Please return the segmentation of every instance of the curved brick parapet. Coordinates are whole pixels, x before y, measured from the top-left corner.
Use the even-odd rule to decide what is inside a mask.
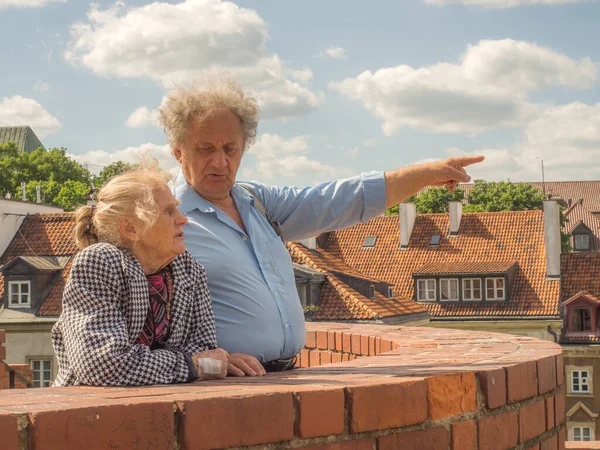
[[[0,449],[96,449],[157,448],[207,449],[212,448],[363,450],[422,449],[433,450],[564,449],[564,404],[561,348],[555,344],[530,338],[491,333],[439,329],[318,323],[308,324],[307,345],[298,363],[306,368],[259,378],[228,379],[220,382],[198,382],[193,384],[131,388],[57,388],[4,391],[0,397]]]

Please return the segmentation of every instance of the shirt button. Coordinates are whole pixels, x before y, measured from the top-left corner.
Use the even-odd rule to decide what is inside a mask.
[[[245,241],[249,238],[246,236],[244,236],[241,238]]]
[[[286,330],[287,329],[289,328],[289,324],[287,322],[285,325]]]

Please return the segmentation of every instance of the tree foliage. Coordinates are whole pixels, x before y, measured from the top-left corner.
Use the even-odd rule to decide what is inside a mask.
[[[108,180],[116,176],[132,170],[136,168],[136,165],[123,162],[124,161],[116,161],[103,168],[98,177],[95,177],[94,182],[97,188],[99,188],[105,184]]]
[[[415,203],[417,212],[421,214],[426,213],[447,213],[449,202],[454,201],[463,201],[464,197],[464,190],[458,188],[452,193],[445,187],[432,187],[423,192],[419,195],[412,196],[404,202]],[[399,205],[395,205],[386,211],[386,215],[393,215],[398,214]]]

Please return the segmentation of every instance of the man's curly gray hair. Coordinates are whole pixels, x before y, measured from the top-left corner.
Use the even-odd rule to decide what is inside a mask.
[[[191,120],[201,121],[216,111],[225,109],[229,110],[239,118],[244,130],[244,149],[250,147],[255,141],[259,117],[259,109],[256,99],[246,95],[240,85],[232,78],[226,75],[213,74],[201,80],[199,79],[179,84],[168,93],[158,111],[158,118],[164,129],[172,147],[183,142],[187,136]]]

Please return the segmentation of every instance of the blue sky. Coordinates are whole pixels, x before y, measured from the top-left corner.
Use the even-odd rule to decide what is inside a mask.
[[[0,125],[31,125],[47,147],[62,146],[93,169],[119,159],[132,160],[139,151],[150,150],[166,169],[175,166],[163,132],[152,118],[171,82],[182,76],[193,76],[209,68],[227,70],[256,95],[263,111],[257,144],[245,154],[240,176],[273,184],[303,185],[371,170],[388,170],[416,162],[463,154],[484,153],[488,161],[472,171],[475,178],[525,180],[541,179],[540,160],[544,159],[547,180],[600,179],[600,55],[600,2],[569,0],[462,0],[344,1],[190,0],[178,2],[118,1],[0,0]]]

